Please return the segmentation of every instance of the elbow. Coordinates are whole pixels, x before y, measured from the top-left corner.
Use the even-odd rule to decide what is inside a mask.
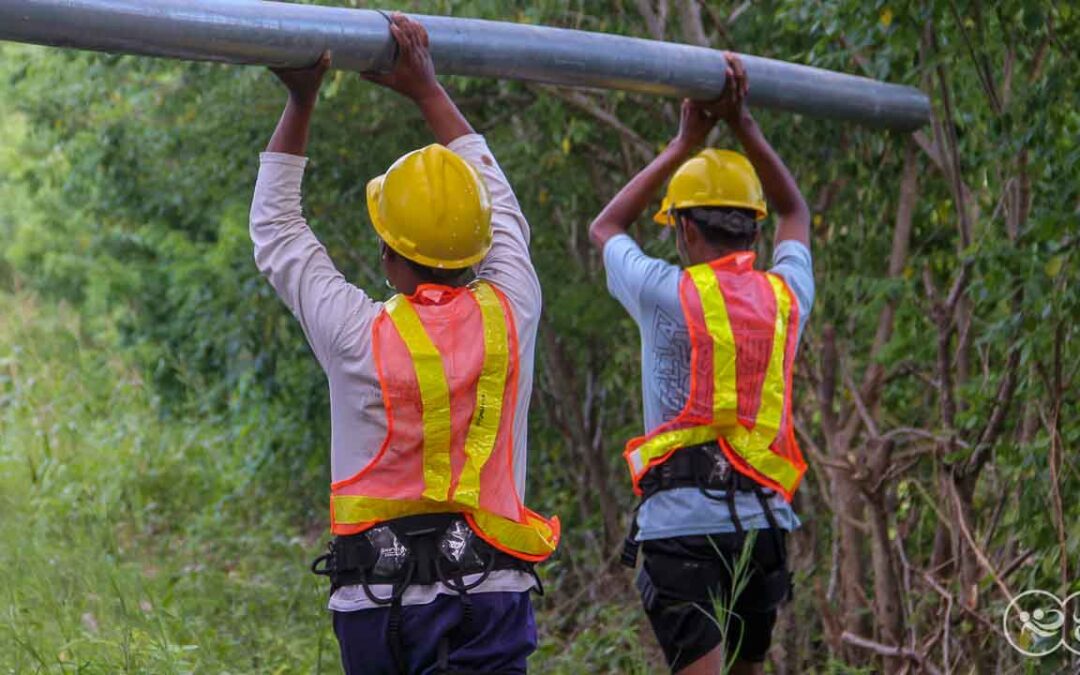
[[[608,239],[615,235],[614,228],[610,223],[599,218],[590,223],[588,233],[590,241],[598,250],[602,250]]]
[[[811,214],[808,205],[800,193],[792,201],[779,211],[777,215],[784,221],[800,227],[809,228],[811,221]]]
[[[599,247],[603,244],[599,241],[598,232],[598,227],[599,229],[598,221],[594,220],[590,224],[588,232],[589,239],[593,246]]]
[[[811,228],[812,218],[809,208],[804,199],[800,198],[798,201],[794,216],[799,223],[809,232]]]

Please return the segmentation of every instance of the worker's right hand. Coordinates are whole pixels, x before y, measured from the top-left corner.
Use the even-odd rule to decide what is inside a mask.
[[[722,119],[730,125],[736,125],[747,112],[746,103],[749,91],[749,79],[744,65],[738,55],[731,52],[724,53],[727,64],[725,86],[721,96],[708,104],[709,110],[720,119]]]
[[[681,109],[680,127],[674,142],[688,152],[693,150],[705,143],[706,138],[718,120],[705,103],[684,99]]]
[[[420,101],[430,96],[441,92],[441,88],[436,78],[434,66],[429,47],[429,39],[426,29],[417,21],[399,12],[395,12],[391,17],[390,31],[398,46],[398,55],[393,68],[389,73],[381,73],[371,72],[362,74],[366,79],[389,88],[415,101]]]
[[[324,77],[331,64],[331,51],[325,51],[313,66],[291,69],[271,69],[277,78],[285,85],[294,101],[305,104],[313,104],[316,99]]]

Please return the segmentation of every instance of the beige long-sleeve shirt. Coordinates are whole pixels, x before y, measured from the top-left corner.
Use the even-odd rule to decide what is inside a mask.
[[[387,433],[386,415],[371,346],[371,328],[383,305],[346,280],[309,227],[302,213],[301,187],[307,158],[287,154],[263,153],[251,211],[250,228],[257,266],[301,324],[307,339],[329,382],[331,405],[331,472],[334,483],[355,475],[375,457]],[[491,193],[493,237],[492,249],[476,269],[477,276],[495,285],[507,296],[513,312],[519,338],[519,375],[514,446],[515,479],[519,495],[524,495],[527,448],[527,418],[533,379],[535,345],[541,306],[541,289],[528,251],[530,230],[510,185],[482,136],[473,134],[458,138],[447,146],[471,163],[481,173]],[[534,583],[530,575],[502,570],[472,592],[529,590]],[[344,587],[335,593],[329,606],[339,612],[373,607],[359,587]],[[438,584],[411,587],[402,599],[406,605],[430,602],[436,594],[454,592]],[[380,597],[387,595],[386,589],[375,589]]]

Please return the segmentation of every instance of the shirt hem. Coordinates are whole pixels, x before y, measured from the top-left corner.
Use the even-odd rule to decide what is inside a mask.
[[[640,542],[645,541],[690,536],[702,536],[716,534],[729,534],[737,532],[732,524],[706,526],[670,528],[655,528],[643,529],[638,532],[636,540]],[[766,518],[747,518],[742,521],[744,530],[764,530],[770,527]],[[789,532],[796,530],[802,525],[797,521],[793,523],[778,523],[781,530]]]

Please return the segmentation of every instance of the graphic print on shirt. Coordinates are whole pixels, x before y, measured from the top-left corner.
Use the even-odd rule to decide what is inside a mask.
[[[686,327],[658,306],[655,311],[652,331],[656,337],[654,345],[655,378],[660,403],[662,419],[666,421],[676,417],[685,405],[689,390],[690,368],[690,344]]]

